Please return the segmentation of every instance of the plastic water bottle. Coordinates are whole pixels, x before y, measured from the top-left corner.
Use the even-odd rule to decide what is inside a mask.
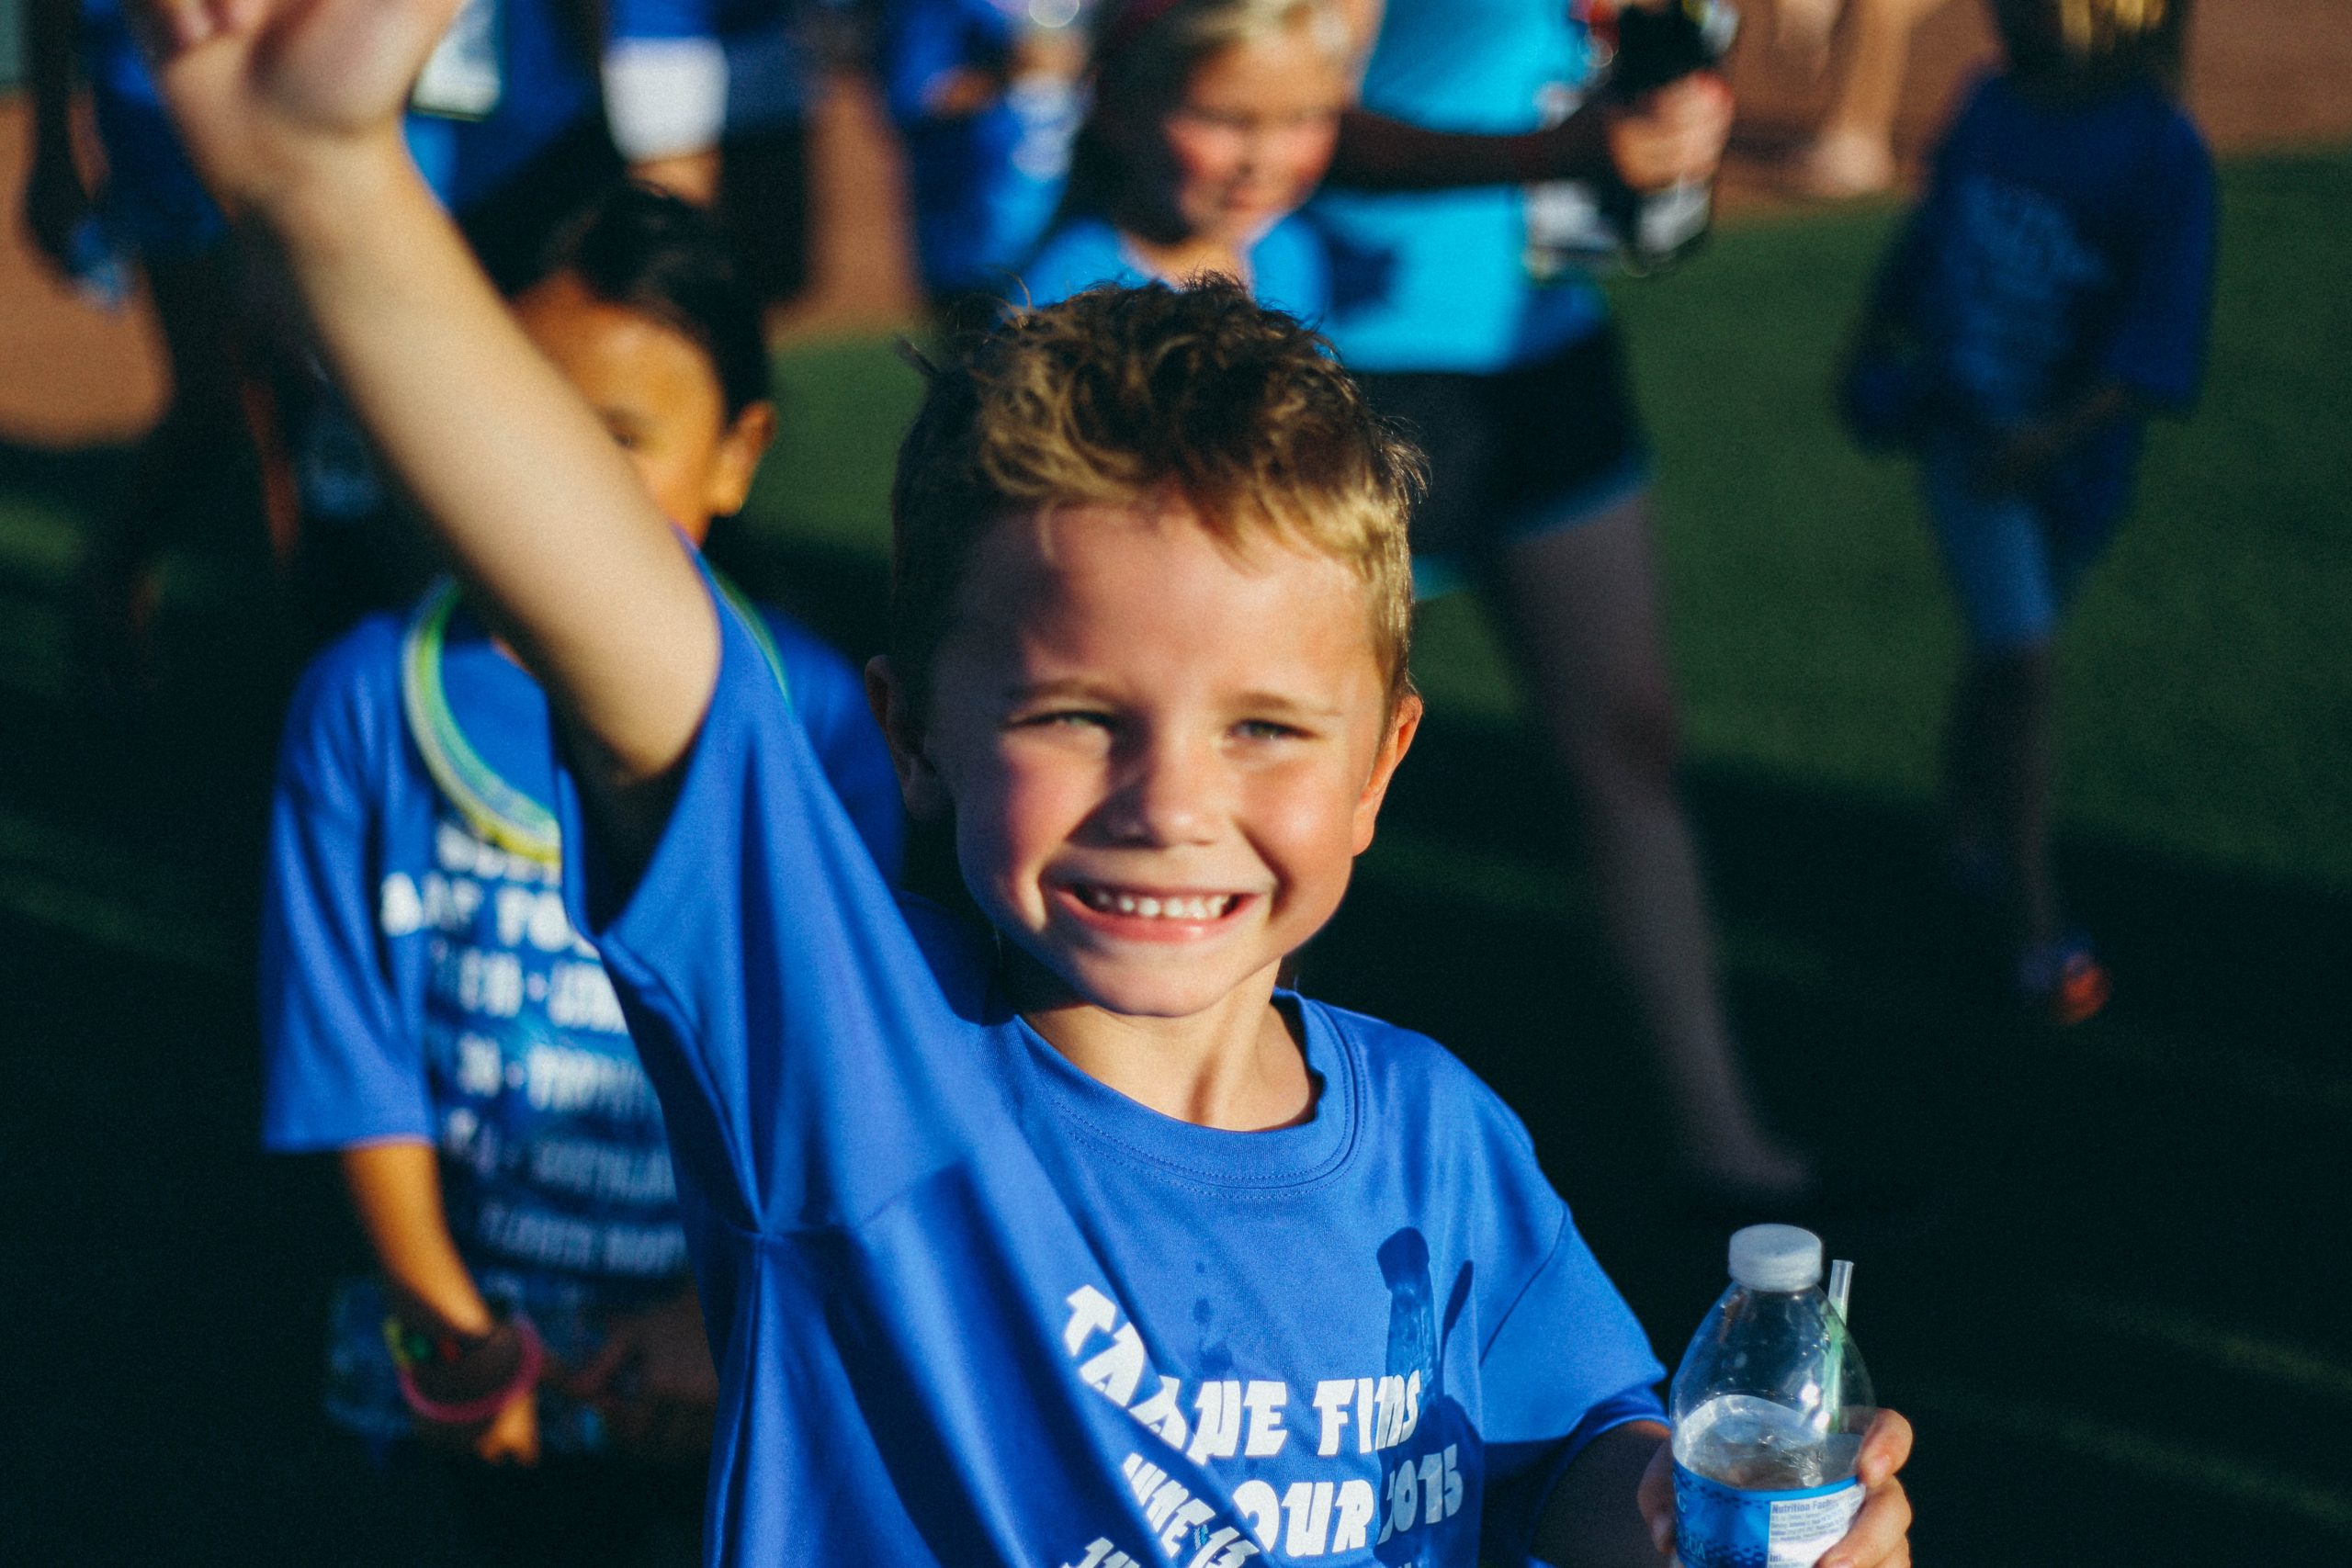
[[[1634,102],[1696,73],[1719,70],[1736,40],[1740,20],[1731,0],[1618,0],[1614,6],[1612,50],[1604,91],[1624,102]],[[1622,264],[1635,273],[1659,271],[1684,259],[1705,240],[1713,222],[1713,182],[1689,179],[1651,192],[1636,192],[1611,179],[1601,190],[1601,210],[1619,237]]]
[[[1824,1250],[1814,1233],[1788,1225],[1757,1225],[1735,1233],[1728,1250],[1731,1284],[1699,1327],[1671,1382],[1670,1404],[1675,1467],[1678,1554],[1687,1568],[1811,1568],[1843,1536],[1862,1503],[1863,1488],[1855,1472],[1861,1436],[1875,1413],[1868,1377],[1838,1312],[1820,1289]]]

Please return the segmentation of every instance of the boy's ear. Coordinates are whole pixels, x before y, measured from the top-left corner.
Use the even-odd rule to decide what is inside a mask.
[[[1366,783],[1355,807],[1352,820],[1352,853],[1362,854],[1373,841],[1376,819],[1389,784],[1417,734],[1424,709],[1419,694],[1408,691],[1399,696]]]
[[[775,406],[763,399],[747,405],[734,419],[721,438],[712,476],[709,499],[713,517],[732,516],[745,505],[756,471],[777,430]]]
[[[944,819],[950,811],[951,799],[925,748],[922,724],[894,660],[888,654],[874,657],[865,667],[865,681],[869,705],[889,748],[907,811],[917,822],[934,823]]]

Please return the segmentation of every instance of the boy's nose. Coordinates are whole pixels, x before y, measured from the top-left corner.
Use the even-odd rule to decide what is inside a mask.
[[[1204,841],[1212,837],[1223,806],[1223,767],[1213,749],[1159,740],[1143,748],[1130,759],[1105,810],[1105,825],[1121,840],[1159,845]]]

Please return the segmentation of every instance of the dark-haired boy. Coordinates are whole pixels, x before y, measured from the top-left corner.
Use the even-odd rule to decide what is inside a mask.
[[[335,1152],[378,1267],[338,1291],[331,1332],[328,1416],[382,1450],[422,1436],[472,1460],[538,1466],[528,1482],[460,1460],[453,1476],[457,1528],[474,1540],[518,1542],[537,1561],[647,1562],[632,1535],[692,1534],[718,1385],[688,1272],[673,1173],[658,1105],[596,953],[577,939],[560,894],[564,846],[553,812],[558,761],[545,693],[446,581],[406,614],[370,615],[311,664],[288,716],[273,809],[262,959],[266,1141],[274,1150]],[[650,186],[616,186],[552,238],[514,308],[530,340],[594,408],[662,513],[693,543],[741,502],[774,426],[759,305],[713,218]],[[850,662],[782,614],[743,604],[738,607],[868,852],[892,874],[904,829],[889,759]]]
[[[175,105],[216,186],[257,211],[284,244],[342,379],[468,575],[552,693],[578,772],[567,825],[588,853],[566,885],[613,975],[663,1101],[725,1393],[711,1490],[714,1553],[723,1561],[1232,1565],[1253,1558],[1644,1562],[1669,1530],[1653,1358],[1502,1105],[1432,1043],[1276,990],[1277,968],[1333,911],[1420,711],[1404,676],[1407,576],[1402,522],[1415,468],[1311,336],[1230,289],[1104,291],[1018,320],[936,381],[900,458],[895,651],[868,671],[910,807],[949,823],[984,929],[896,902],[856,846],[745,634],[621,475],[594,425],[492,310],[381,130],[430,16],[351,0],[284,14],[245,1],[163,11]],[[1904,1562],[1905,1425],[1891,1416],[1865,1446],[1871,1498],[1831,1568]],[[436,346],[462,344],[475,373],[464,405],[417,400]]]

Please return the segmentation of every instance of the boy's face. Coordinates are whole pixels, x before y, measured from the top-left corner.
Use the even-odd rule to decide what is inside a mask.
[[[696,342],[658,320],[600,299],[571,273],[559,273],[516,297],[513,308],[524,331],[594,409],[665,515],[699,546],[715,518],[741,509],[775,425],[772,405],[755,402],[730,422],[726,413],[724,394],[708,354]]]
[[[1181,503],[1159,508],[1080,508],[1002,521],[978,544],[960,593],[958,621],[934,660],[928,724],[918,727],[894,704],[891,727],[910,807],[927,817],[953,809],[963,877],[994,924],[1035,960],[1072,999],[1130,1016],[1181,1018],[1204,1013],[1253,981],[1271,987],[1274,968],[1334,911],[1419,713],[1409,696],[1390,717],[1363,581],[1343,563],[1262,541],[1240,558],[1226,551]]]

